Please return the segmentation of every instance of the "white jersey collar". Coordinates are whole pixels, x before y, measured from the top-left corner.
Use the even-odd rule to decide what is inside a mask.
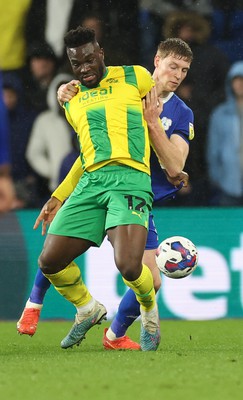
[[[174,92],[171,92],[168,94],[169,95],[163,98],[162,99],[162,100],[164,104],[171,99],[171,98],[174,94]]]

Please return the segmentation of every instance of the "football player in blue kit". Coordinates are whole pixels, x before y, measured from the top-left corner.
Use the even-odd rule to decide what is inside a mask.
[[[173,38],[165,40],[159,44],[154,60],[155,69],[153,75],[155,82],[158,97],[163,101],[163,109],[160,115],[164,131],[159,127],[158,118],[156,107],[156,100],[154,91],[147,95],[147,103],[144,112],[145,118],[148,124],[151,142],[153,147],[156,147],[158,153],[152,151],[151,156],[151,176],[154,199],[153,205],[164,200],[175,196],[176,192],[186,183],[182,173],[178,175],[178,181],[171,179],[170,176],[176,176],[176,171],[182,171],[184,167],[189,151],[189,141],[193,139],[194,135],[194,117],[192,111],[174,92],[185,78],[189,69],[192,59],[192,54],[190,49],[187,44],[179,39]],[[139,310],[139,306],[132,291],[128,290],[122,299],[116,315],[113,320],[109,329],[105,331],[103,339],[103,345],[105,349],[114,350],[128,349],[131,350],[139,350],[140,346],[125,335],[128,328],[140,314]],[[149,220],[149,230],[143,260],[149,267],[153,273],[155,291],[158,291],[161,285],[161,277],[155,261],[156,253],[159,244],[158,237],[152,213],[151,212]]]
[[[146,97],[144,101],[144,115],[148,124],[152,148],[156,148],[156,155],[152,149],[151,156],[151,171],[152,187],[154,195],[154,204],[169,198],[173,198],[183,186],[187,186],[188,176],[183,170],[189,151],[189,142],[194,138],[194,119],[192,110],[174,93],[186,76],[193,58],[192,50],[185,42],[177,38],[169,38],[159,44],[154,60],[155,69],[153,75],[157,91],[152,90]],[[105,329],[103,340],[104,349],[115,350],[139,350],[141,346],[125,335],[127,330],[140,314],[140,308],[133,291],[129,289],[122,299],[116,315],[113,320],[109,329]],[[38,269],[31,293],[21,317],[17,324],[17,331],[22,334],[34,335],[36,330],[45,294],[50,285],[49,281],[43,276],[42,272]],[[143,261],[152,270],[155,290],[158,291],[161,285],[160,273],[157,267],[155,257],[159,242],[152,212],[149,219],[149,228]],[[61,206],[64,199],[60,199],[55,191],[52,198],[44,205],[34,227],[43,222],[42,232],[44,233],[47,225],[53,219],[56,212]],[[70,100],[78,92],[75,86],[78,82],[74,80],[58,88],[58,100],[62,103]],[[160,117],[163,128],[159,122],[158,113],[162,102],[163,108]]]

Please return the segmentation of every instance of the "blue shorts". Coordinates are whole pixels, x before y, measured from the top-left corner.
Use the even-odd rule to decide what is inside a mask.
[[[153,214],[150,213],[149,216],[149,226],[147,240],[145,248],[145,250],[148,250],[157,249],[159,245],[158,234],[155,226]]]

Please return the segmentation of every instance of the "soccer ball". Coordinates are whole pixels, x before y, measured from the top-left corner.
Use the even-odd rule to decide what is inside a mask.
[[[174,236],[168,238],[161,242],[158,248],[156,258],[156,262],[159,270],[163,273],[168,277],[176,279],[183,278],[189,275],[194,271],[197,266],[198,262],[198,252],[196,246],[188,239],[184,237],[180,236]]]

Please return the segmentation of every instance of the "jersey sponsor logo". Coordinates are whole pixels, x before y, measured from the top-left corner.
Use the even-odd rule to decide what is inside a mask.
[[[83,93],[81,91],[81,94],[79,98],[79,103],[85,102],[89,102],[87,103],[98,101],[103,99],[107,97],[112,94],[112,86],[107,87],[109,88],[98,88],[94,90],[87,91]]]
[[[191,123],[189,123],[189,140],[192,140],[194,137],[194,125]]]
[[[163,127],[165,131],[168,131],[170,127],[172,124],[172,120],[166,117],[163,117],[161,120]]]

